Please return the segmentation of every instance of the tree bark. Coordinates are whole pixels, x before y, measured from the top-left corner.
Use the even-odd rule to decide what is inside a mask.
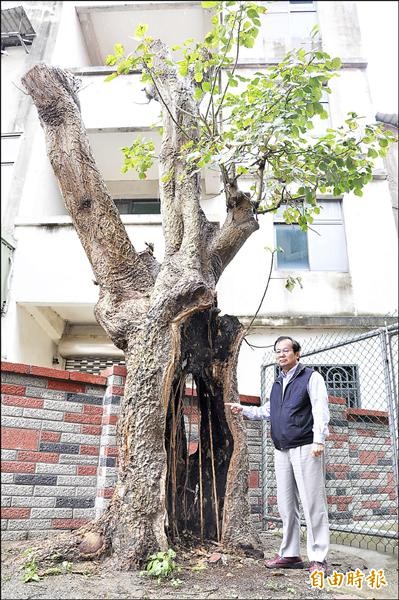
[[[200,181],[183,160],[182,148],[187,136],[197,137],[198,109],[188,80],[182,80],[168,64],[165,48],[158,43],[159,92],[170,109],[164,112],[164,134],[161,155],[161,173],[173,169],[171,180],[161,186],[162,213],[166,248],[164,263],[159,266],[150,252],[138,253],[129,238],[94,160],[81,118],[77,94],[79,82],[70,73],[45,65],[37,65],[24,76],[23,83],[37,108],[46,139],[49,158],[73,222],[92,267],[100,292],[94,315],[116,345],[123,350],[126,358],[127,378],[118,424],[118,477],[111,503],[101,517],[76,531],[37,546],[37,557],[43,561],[53,555],[69,559],[107,555],[118,569],[129,569],[143,563],[151,552],[190,541],[216,540],[227,546],[256,546],[259,541],[249,524],[248,481],[248,462],[243,421],[224,408],[224,402],[238,399],[235,368],[244,330],[236,318],[217,314],[215,286],[224,268],[257,226],[247,196],[238,194],[229,205],[225,224],[219,232],[208,222],[200,206]],[[195,383],[196,395],[191,395],[191,407],[185,397],[188,377]],[[193,415],[198,427],[197,448],[192,452]]]

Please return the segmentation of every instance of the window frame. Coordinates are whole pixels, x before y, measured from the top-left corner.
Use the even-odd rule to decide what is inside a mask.
[[[320,214],[315,216],[314,221],[310,226],[307,233],[308,268],[297,267],[287,265],[282,267],[279,263],[279,252],[275,252],[274,263],[274,271],[283,272],[295,271],[304,272],[324,272],[349,273],[349,269],[348,248],[345,224],[342,205],[343,199],[339,197],[334,197],[330,198],[319,198],[318,203],[322,205],[324,203],[335,202],[339,207],[340,213],[338,217],[323,218],[321,209]],[[314,250],[315,244],[311,235],[318,227],[322,228],[325,225],[336,226],[339,230],[344,243],[344,255],[340,259],[343,263],[333,268],[313,268],[314,262],[312,258]],[[285,223],[283,217],[275,213],[273,220],[273,227],[274,243],[276,248],[278,247],[277,238],[277,229],[276,225],[286,226],[288,228],[294,226],[298,227],[297,223],[289,224]]]
[[[151,215],[157,215],[161,214],[160,198],[150,197],[142,197],[134,198],[130,197],[128,198],[114,197],[113,200],[117,208],[120,215],[123,216]],[[147,203],[155,208],[154,204],[158,205],[155,207],[159,210],[154,211],[152,209],[150,212],[142,211],[141,210],[136,212],[132,210],[128,212],[121,212],[118,205],[119,202],[130,203],[132,209],[135,203],[143,205]]]

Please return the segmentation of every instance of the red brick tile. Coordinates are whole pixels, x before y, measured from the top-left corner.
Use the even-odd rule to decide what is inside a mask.
[[[13,461],[1,461],[1,472],[24,473],[35,473],[35,465],[36,464],[32,463]]]
[[[249,478],[249,486],[250,488],[254,488],[259,487],[259,471],[250,471]]]
[[[329,402],[333,404],[337,404],[346,405],[346,401],[344,398],[332,396],[329,396],[328,398]]]
[[[40,435],[40,431],[36,430],[4,427],[1,430],[1,447],[5,449],[37,450]]]
[[[77,475],[84,475],[89,476],[96,475],[97,473],[97,466],[91,465],[78,465],[77,468]]]
[[[341,441],[345,442],[348,441],[349,437],[348,434],[343,434],[331,433],[328,438],[329,441]]]
[[[360,464],[374,464],[376,465],[379,458],[383,458],[386,454],[382,451],[359,451],[359,460]]]
[[[357,435],[364,437],[375,437],[375,433],[373,430],[369,430],[365,429],[356,428],[355,431]]]
[[[104,488],[98,490],[97,495],[98,497],[111,498],[112,498],[113,492],[114,492],[114,488]]]
[[[104,377],[108,377],[114,375],[125,377],[126,377],[127,373],[127,370],[125,366],[115,365],[111,367],[109,367],[101,371],[101,375]]]
[[[258,406],[260,406],[260,397],[257,396],[243,395],[240,394],[239,397],[241,403],[246,404]]]
[[[2,399],[2,404],[6,405],[19,406],[33,408],[42,408],[44,403],[43,399],[33,398],[22,397],[20,396],[4,395]]]
[[[116,415],[106,415],[102,417],[102,425],[116,425],[118,420],[118,416]]]
[[[114,395],[118,395],[123,396],[124,394],[124,386],[111,386],[109,392]]]
[[[101,415],[95,415],[76,413],[65,413],[64,418],[64,422],[82,423],[86,424],[99,425],[101,424]]]
[[[327,501],[332,504],[336,504],[340,503],[344,504],[348,504],[353,501],[353,496],[327,496]]]
[[[393,489],[391,486],[379,486],[378,489],[379,493],[384,494],[388,494],[392,493]]]
[[[63,529],[76,529],[84,525],[90,521],[87,519],[53,519],[52,522],[52,527],[56,529],[58,528]]]
[[[48,384],[48,389],[74,392],[78,393],[85,392],[85,384],[81,383],[75,383],[67,381],[53,380],[49,379]]]
[[[118,456],[118,448],[114,446],[109,446],[105,448],[105,456]],[[196,443],[195,441],[194,443]]]
[[[361,505],[362,505],[362,508],[369,508],[373,509],[374,508],[379,508],[381,507],[381,503],[378,501],[363,501]]]
[[[18,508],[9,507],[5,508],[1,508],[1,518],[4,519],[26,519],[30,517],[30,508]]]
[[[40,440],[42,441],[59,442],[61,438],[61,432],[41,431]]]
[[[31,462],[58,463],[59,459],[59,454],[55,453],[41,452],[35,452],[19,451],[17,454],[17,460]]]
[[[380,473],[378,472],[373,471],[371,472],[364,471],[360,471],[359,476],[363,479],[377,479],[380,477]]]
[[[51,378],[69,380],[70,371],[41,367],[36,366],[32,366],[30,372],[33,375],[41,376]]]
[[[2,360],[1,365],[1,371],[8,372],[26,373],[27,375],[30,371],[30,365],[19,363],[3,362]]]
[[[97,425],[82,425],[81,427],[81,431],[79,431],[83,434],[96,435],[100,436],[102,431],[102,427]]]
[[[384,424],[388,424],[388,413],[385,411],[381,411],[365,409],[347,409],[344,414],[348,421],[353,422],[357,422],[360,424],[364,424],[365,418],[370,419],[374,422]]]
[[[90,445],[81,445],[80,449],[80,453],[82,454],[93,455],[98,455],[99,453],[99,447]]]
[[[103,413],[103,407],[101,406],[97,406],[86,404],[84,404],[83,407],[83,412],[87,414],[100,415],[104,414]]]
[[[96,375],[92,374],[76,372],[70,372],[70,381],[78,381],[86,383],[93,384],[101,386],[106,386],[107,381],[106,378],[100,375]]]
[[[15,395],[20,396],[25,396],[25,391],[26,387],[25,386],[1,383],[1,392],[5,394]]]

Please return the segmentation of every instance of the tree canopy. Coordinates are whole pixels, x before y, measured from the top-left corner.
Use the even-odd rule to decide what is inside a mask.
[[[326,127],[324,132],[313,133],[315,117],[326,121],[329,116],[322,101],[333,92],[329,82],[340,74],[341,60],[321,50],[320,34],[317,26],[309,33],[312,49],[299,48],[288,52],[278,64],[244,75],[238,67],[241,47],[252,48],[259,33],[266,7],[255,2],[233,1],[202,1],[203,7],[212,11],[212,28],[202,41],[188,40],[171,48],[165,62],[187,81],[196,104],[199,127],[199,134],[181,128],[186,141],[181,148],[181,158],[192,166],[192,172],[203,167],[220,170],[227,201],[232,190],[238,187],[242,178],[251,179],[250,195],[254,210],[259,214],[276,210],[281,205],[285,206],[283,215],[287,223],[297,223],[305,231],[320,211],[317,200],[321,193],[337,196],[350,192],[361,197],[363,187],[373,179],[372,171],[375,159],[386,155],[390,143],[396,138],[380,124],[366,123],[363,116],[349,111],[343,124],[336,128]],[[148,33],[148,26],[140,23],[135,30],[135,37],[139,42],[134,52],[126,56],[122,44],[116,43],[114,54],[107,56],[106,64],[117,68],[107,80],[140,69],[143,83],[152,87],[154,96],[168,112],[168,105],[159,83],[161,73],[157,59],[158,44]],[[154,158],[154,143],[138,137],[130,147],[124,148],[124,171],[135,169],[143,180]],[[173,173],[173,166],[163,174],[162,183],[167,183]],[[178,123],[179,119],[177,114],[171,117]]]

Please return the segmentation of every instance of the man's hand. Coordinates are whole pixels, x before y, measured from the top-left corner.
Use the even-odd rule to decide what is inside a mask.
[[[233,414],[239,414],[242,412],[243,408],[239,403],[231,403],[227,402],[226,404],[225,402],[225,406],[229,406]]]
[[[323,454],[324,450],[324,444],[314,443],[313,442],[311,452],[311,456],[316,457],[320,456]]]

